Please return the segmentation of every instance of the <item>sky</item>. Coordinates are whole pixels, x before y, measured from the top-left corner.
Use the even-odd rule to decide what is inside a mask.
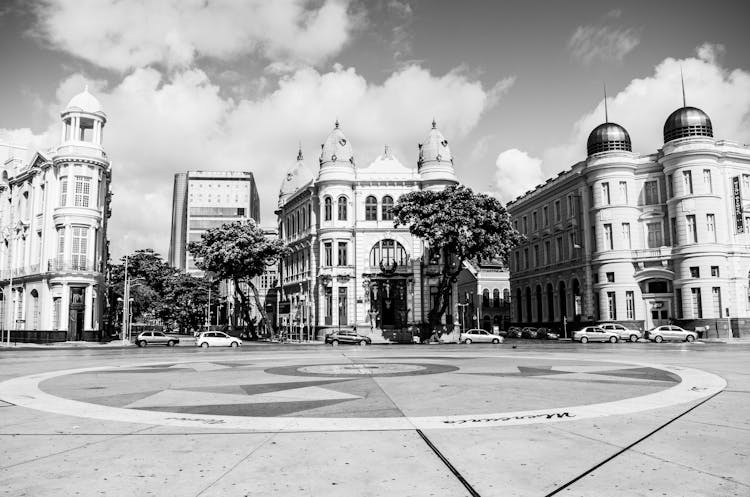
[[[101,102],[108,117],[104,146],[112,162],[112,214],[108,233],[113,260],[140,248],[152,248],[165,256],[169,247],[173,174],[188,170],[246,170],[254,172],[261,200],[261,225],[274,226],[279,188],[288,168],[295,163],[300,143],[307,164],[316,171],[321,147],[337,118],[353,146],[357,165],[369,165],[387,145],[405,166],[416,167],[418,144],[426,139],[433,117],[450,143],[459,180],[475,190],[490,193],[507,202],[585,157],[587,133],[604,120],[603,89],[606,84],[610,120],[628,129],[636,152],[655,153],[662,144],[662,126],[667,116],[683,104],[679,71],[683,71],[687,104],[701,108],[711,117],[716,138],[750,144],[750,33],[746,26],[748,3],[740,1],[691,2],[664,0],[657,2],[570,1],[316,0],[3,0],[0,6],[0,142],[29,146],[29,154],[56,146],[59,135],[59,112],[86,85]]]

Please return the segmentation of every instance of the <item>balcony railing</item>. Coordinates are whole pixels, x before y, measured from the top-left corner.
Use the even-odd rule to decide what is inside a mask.
[[[48,261],[48,272],[95,272],[95,261],[81,258],[72,257],[74,258],[53,258]]]
[[[655,259],[670,258],[672,253],[672,247],[662,246],[662,247],[632,250],[632,254],[634,259]]]

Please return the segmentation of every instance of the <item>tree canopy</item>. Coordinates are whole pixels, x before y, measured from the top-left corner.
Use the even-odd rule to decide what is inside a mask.
[[[393,210],[395,226],[403,225],[408,226],[411,233],[425,241],[431,251],[439,256],[440,275],[437,298],[433,301],[429,316],[431,324],[436,324],[445,312],[450,301],[451,289],[466,260],[487,261],[500,259],[506,263],[510,251],[525,239],[512,226],[507,211],[500,201],[489,195],[474,192],[466,186],[451,186],[441,191],[422,190],[410,192],[401,196]]]

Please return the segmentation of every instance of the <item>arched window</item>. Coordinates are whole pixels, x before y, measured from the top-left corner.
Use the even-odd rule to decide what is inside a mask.
[[[493,292],[493,306],[495,307],[499,307],[500,303],[500,294],[499,289],[494,289]]]
[[[505,303],[511,302],[510,301],[510,292],[507,288],[503,290],[503,299]]]
[[[347,198],[344,196],[340,196],[338,199],[338,220],[343,221],[347,220]]]
[[[324,200],[324,220],[327,221],[331,221],[332,219],[332,201],[331,197],[327,196],[326,196]]]
[[[408,261],[407,253],[403,246],[399,243],[392,239],[385,239],[376,243],[372,248],[370,252],[370,267],[378,267],[382,263],[385,268],[394,264],[401,266],[405,265]]]
[[[365,203],[365,220],[372,221],[377,220],[377,199],[373,196],[367,196]]]
[[[489,307],[490,305],[490,294],[488,289],[484,289],[482,295],[482,306],[485,307]]]
[[[382,211],[381,216],[382,220],[393,220],[393,204],[394,204],[392,196],[384,196],[382,200]]]

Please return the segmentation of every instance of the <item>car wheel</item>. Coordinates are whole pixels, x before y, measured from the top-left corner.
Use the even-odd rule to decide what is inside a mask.
[[[692,342],[696,339],[695,338],[694,336],[689,334],[688,336],[687,334],[686,341],[688,342]]]
[[[138,346],[141,347],[145,347],[147,346],[147,342],[143,340],[142,340],[138,342]]]
[[[472,342],[472,340],[467,338],[464,343],[467,344],[471,344]]]
[[[492,343],[494,344],[498,344],[501,342],[496,338],[492,340]]]
[[[230,346],[233,348],[237,348],[239,346],[238,342],[234,341],[232,342],[231,342]]]
[[[360,340],[359,343],[359,345],[363,347],[367,345],[367,341],[365,340]]]
[[[586,343],[590,340],[588,338],[584,336],[585,337],[581,337],[580,342],[582,343]]]
[[[609,342],[612,343],[616,343],[618,342],[618,338],[614,336],[613,336],[609,338]]]
[[[175,344],[176,343],[172,340],[171,340],[167,342],[167,346],[169,347],[173,347]]]
[[[333,347],[337,347],[339,345],[339,341],[334,339],[334,340],[331,341],[331,344]]]
[[[202,342],[200,346],[203,348],[208,348],[209,346],[210,345],[206,342]]]
[[[637,335],[633,335],[635,334],[631,335],[630,336],[629,338],[631,342],[637,342],[638,338]]]
[[[659,343],[661,343],[663,341],[663,337],[658,335],[655,337],[654,338],[654,342]]]

